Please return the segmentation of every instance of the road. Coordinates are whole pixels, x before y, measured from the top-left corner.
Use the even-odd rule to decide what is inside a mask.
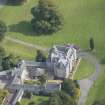
[[[101,66],[97,59],[92,55],[86,52],[80,52],[79,55],[80,57],[87,60],[95,66],[95,71],[92,75],[87,78],[80,80],[79,81],[81,92],[81,94],[78,105],[85,105],[88,94],[90,90],[90,89],[94,83],[95,81],[96,80],[97,80],[101,72]]]

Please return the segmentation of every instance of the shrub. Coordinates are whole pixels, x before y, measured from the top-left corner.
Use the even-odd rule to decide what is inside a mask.
[[[90,38],[90,49],[93,50],[94,48],[94,39],[92,38]]]

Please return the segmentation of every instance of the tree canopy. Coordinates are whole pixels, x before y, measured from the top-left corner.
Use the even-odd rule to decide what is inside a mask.
[[[39,0],[38,5],[32,8],[31,10],[32,16],[33,14],[33,19],[31,21],[33,29],[36,33],[41,34],[50,34],[57,31],[61,28],[62,24],[62,17],[60,13],[58,11],[56,7],[52,1],[50,0]]]
[[[65,79],[62,84],[62,90],[64,91],[72,97],[77,98],[79,98],[80,94],[80,88],[77,82],[78,81],[74,81],[69,79]]]
[[[36,59],[37,62],[46,62],[46,58],[44,54],[39,50],[37,50],[37,54],[35,59]]]
[[[105,100],[98,100],[96,101],[91,105],[105,105]]]
[[[11,55],[7,55],[4,48],[0,47],[0,70],[7,70],[13,67],[16,67],[20,59],[19,57],[16,57],[10,54]]]
[[[72,98],[66,93],[62,91],[61,91],[54,93],[50,98],[48,104],[49,105],[77,105],[74,99]]]

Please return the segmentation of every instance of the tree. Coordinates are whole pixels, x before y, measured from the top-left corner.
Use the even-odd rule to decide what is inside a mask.
[[[6,57],[2,59],[2,64],[3,70],[9,70],[11,67],[11,62],[10,62],[8,57]]]
[[[30,92],[26,91],[25,93],[25,97],[31,99],[33,95],[32,92]]]
[[[39,50],[37,50],[36,61],[39,62],[46,62],[46,58],[43,53]]]
[[[16,56],[16,57],[11,54],[9,55],[7,55],[4,48],[0,47],[0,71],[3,70],[9,70],[11,68],[16,67],[20,60],[20,58]]]
[[[62,23],[62,17],[60,13],[58,12],[56,7],[52,1],[50,0],[39,0],[38,5],[35,7],[31,9],[31,12],[33,16],[33,19],[31,21],[32,26],[34,31],[39,34],[52,34],[54,32],[59,31],[57,30],[61,29]]]
[[[7,27],[4,22],[0,21],[0,41],[2,41],[4,37],[7,30]]]
[[[62,90],[64,91],[72,97],[75,97],[73,98],[78,99],[80,94],[80,90],[79,86],[77,82],[69,79],[65,79],[62,84]]]
[[[90,38],[90,49],[93,50],[94,48],[94,39],[92,38]]]
[[[96,101],[91,105],[105,105],[105,100],[98,100]]]
[[[48,104],[49,105],[77,105],[74,99],[72,98],[66,93],[62,91],[61,91],[54,93],[50,98]]]
[[[18,56],[15,56],[11,54],[10,55],[9,53],[8,58],[11,64],[11,67],[16,67],[17,65],[21,60],[22,59]]]
[[[39,80],[42,86],[46,84],[47,78],[47,76],[45,75],[43,75],[39,77]]]
[[[16,58],[14,55],[10,54],[11,55],[5,56],[2,60],[2,64],[3,70],[9,70],[11,68],[16,67],[20,60],[20,58],[16,56]]]
[[[77,105],[74,99],[71,97],[66,93],[62,91],[57,93],[61,100],[61,102],[62,104],[60,105]]]
[[[54,94],[49,98],[48,105],[60,105],[61,100],[59,96],[56,94]]]

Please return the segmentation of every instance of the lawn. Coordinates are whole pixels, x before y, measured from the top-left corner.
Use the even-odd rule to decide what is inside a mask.
[[[91,75],[92,75],[92,74],[95,70],[94,64],[93,66],[90,62],[89,62],[85,60],[82,59],[78,68],[75,75],[74,79],[75,79],[79,80],[87,77]]]
[[[26,80],[25,79],[24,84],[33,85],[35,84],[40,85],[40,81],[36,80]]]
[[[101,47],[102,43],[104,43],[105,35],[104,36],[105,31],[104,29],[105,23],[102,21],[105,21],[104,6],[104,0],[81,0],[76,1],[72,0],[60,1],[62,0],[56,0],[56,4],[58,5],[59,9],[62,13],[64,18],[64,25],[61,31],[58,32],[53,34],[54,35],[50,35],[44,36],[46,35],[38,36],[32,32],[32,28],[30,24],[30,21],[32,17],[30,10],[36,4],[38,0],[29,0],[29,2],[23,6],[8,6],[8,5],[1,9],[0,14],[0,19],[6,22],[9,28],[9,32],[6,34],[9,36],[17,38],[28,42],[37,44],[43,46],[51,46],[56,43],[74,43],[84,48],[87,48],[88,46],[88,41],[90,37],[93,37],[96,43],[96,50],[99,51],[104,47],[105,49],[105,46]],[[82,44],[83,43],[85,44]]]
[[[29,102],[34,101],[35,103],[35,105],[40,105],[42,101],[43,102],[44,102],[48,101],[49,97],[45,96],[35,96],[35,95],[31,98],[33,99],[28,100],[30,99],[23,98],[21,101],[21,104],[19,105],[28,105]]]
[[[2,44],[8,54],[12,54],[16,56],[20,56],[21,59],[35,59],[36,51],[35,49],[30,48],[23,45],[18,44],[13,42],[7,41],[9,40],[4,40]]]
[[[30,13],[30,9],[35,5],[36,5],[38,0],[29,0],[29,2],[23,6],[11,6],[7,5],[3,8],[0,11],[0,19],[7,23],[7,24],[9,28],[9,32],[7,32],[7,36],[13,37],[19,39],[24,40],[24,41],[40,45],[45,47],[49,47],[53,45],[53,44],[68,43],[74,43],[83,48],[87,49],[89,45],[88,44],[89,38],[92,37],[94,38],[95,44],[95,54],[99,59],[100,60],[104,58],[105,59],[105,13],[105,0],[56,0],[56,4],[58,5],[59,9],[62,13],[64,18],[64,25],[61,31],[58,32],[53,34],[54,35],[50,35],[44,36],[46,35],[38,36],[32,32],[32,28],[30,24],[30,21],[32,17]],[[105,97],[105,82],[104,84],[105,78],[104,74],[105,72],[105,66],[103,66],[103,72],[99,79],[98,81],[97,79],[95,86],[93,86],[89,94],[89,96],[87,100],[87,105],[92,105],[92,102],[95,100],[100,98],[100,99]],[[17,44],[14,44],[15,43],[11,44],[5,44],[5,48],[10,52],[14,53],[14,50],[17,49]],[[30,51],[26,50],[21,50],[19,54],[17,50],[16,53],[25,57],[26,58],[32,58],[31,54],[30,56]],[[23,46],[19,45],[18,48],[19,50],[24,48]],[[79,73],[77,78],[81,77]],[[87,72],[88,69],[85,69]],[[81,71],[84,70],[82,68]],[[24,49],[29,49],[27,48],[26,48]],[[11,42],[10,42],[9,43],[13,43]],[[79,69],[77,72],[78,73]],[[29,55],[28,53],[29,51]]]
[[[95,47],[98,55],[99,54],[105,52],[105,46],[102,46],[104,42],[105,37],[104,32],[105,34],[105,28],[104,30],[105,24],[105,19],[104,8],[105,8],[103,4],[104,4],[104,0],[81,0],[76,1],[72,0],[60,1],[62,0],[56,0],[56,3],[59,8],[60,12],[61,11],[64,18],[64,25],[61,31],[58,32],[53,34],[54,35],[50,35],[44,36],[46,35],[39,36],[33,33],[32,28],[30,24],[30,19],[31,21],[32,16],[30,12],[31,8],[35,5],[36,5],[38,0],[29,0],[29,2],[22,6],[13,6],[7,5],[3,8],[0,11],[0,19],[4,21],[8,25],[9,29],[9,32],[6,34],[9,36],[20,39],[25,41],[43,46],[48,47],[52,46],[53,44],[68,43],[74,43],[83,48],[88,48],[88,41],[90,37],[93,37],[95,41]],[[103,52],[100,50],[104,48]]]

